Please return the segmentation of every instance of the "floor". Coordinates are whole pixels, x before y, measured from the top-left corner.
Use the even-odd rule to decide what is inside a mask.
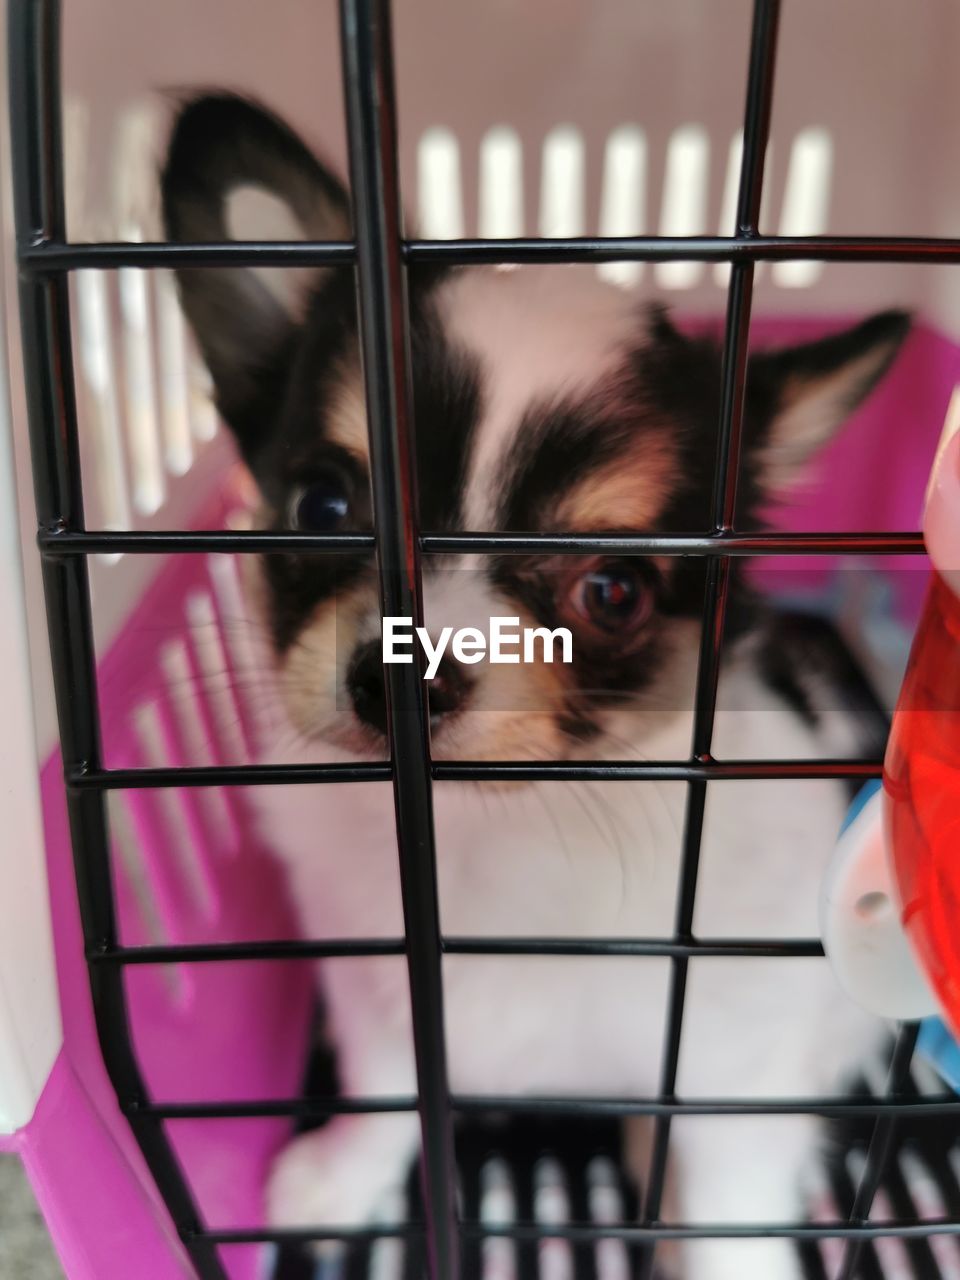
[[[63,1272],[56,1258],[44,1224],[17,1157],[0,1155],[0,1280],[63,1280]]]

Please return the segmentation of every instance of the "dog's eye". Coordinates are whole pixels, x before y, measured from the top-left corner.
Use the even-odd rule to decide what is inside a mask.
[[[292,494],[288,507],[290,521],[294,528],[308,532],[326,533],[337,531],[349,517],[351,508],[350,492],[345,477],[334,471],[329,471],[298,488]]]
[[[636,630],[648,620],[652,612],[654,601],[653,587],[643,565],[626,560],[594,563],[576,579],[570,592],[569,603],[576,614],[596,629],[607,634],[614,635]]]

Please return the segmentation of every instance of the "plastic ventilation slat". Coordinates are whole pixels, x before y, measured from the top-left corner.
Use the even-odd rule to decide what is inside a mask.
[[[117,273],[122,331],[126,426],[133,483],[133,504],[140,515],[154,515],[165,501],[165,484],[159,428],[153,353],[153,326],[151,314],[152,284],[149,273],[124,267]],[[144,238],[139,228],[127,227],[125,239],[139,241]]]
[[[204,920],[213,920],[216,911],[217,889],[206,861],[198,855],[200,833],[194,830],[182,790],[170,788],[155,793],[149,798],[158,819],[147,856],[162,864],[173,902],[172,919],[190,918],[199,912]],[[143,703],[133,711],[132,724],[146,767],[168,765],[173,762],[169,731],[164,724],[164,712],[156,702]]]
[[[173,274],[164,271],[154,273],[157,326],[159,378],[165,460],[168,471],[174,476],[186,475],[192,465],[194,453],[190,417],[190,389],[187,360],[187,343],[185,323],[178,299]]]
[[[659,227],[659,234],[670,236],[694,236],[704,234],[707,227],[707,206],[710,157],[710,139],[702,125],[688,124],[675,130],[668,142]],[[656,284],[668,289],[690,288],[698,283],[703,274],[704,264],[699,261],[657,263],[655,270]]]
[[[92,438],[95,477],[103,528],[119,530],[131,527],[130,502],[117,389],[117,378],[111,317],[110,278],[107,273],[92,270],[78,273],[73,282],[79,349],[79,366],[85,391],[84,407]]]
[[[368,1280],[402,1280],[407,1252],[405,1240],[385,1238],[377,1241],[371,1246],[368,1276]],[[397,1191],[388,1196],[379,1207],[377,1220],[384,1224],[404,1221],[409,1213],[407,1198],[403,1191]]]
[[[717,234],[723,236],[736,234],[736,216],[743,146],[743,134],[741,129],[734,136],[730,144]],[[730,278],[731,268],[729,263],[716,263],[713,269],[713,278],[718,285],[725,286]],[[768,156],[765,165],[765,181],[769,183]]]
[[[254,744],[276,727],[273,716],[275,708],[267,687],[265,674],[271,667],[263,638],[254,631],[243,597],[237,558],[224,555],[211,555],[207,561],[207,573],[213,589],[227,665],[232,677],[232,687],[248,748],[248,757],[255,755]]]
[[[88,493],[90,523],[108,529],[131,529],[158,514],[179,479],[190,471],[202,446],[216,435],[217,419],[209,374],[200,361],[185,323],[172,274],[128,269],[115,272],[81,271],[72,278],[74,326],[84,439],[89,444]],[[134,99],[120,112],[105,161],[92,148],[87,105],[73,97],[65,105],[65,184],[71,239],[147,241],[162,238],[157,214],[156,171],[166,117],[157,102]],[[109,180],[98,185],[96,192],[107,191],[98,204],[93,198],[88,174],[98,172],[105,162]],[[108,564],[120,559],[120,555],[97,557]]]
[[[646,226],[647,142],[644,130],[632,125],[623,125],[610,134],[605,145],[599,226],[601,236],[618,237],[645,234]],[[635,286],[642,278],[645,264],[638,262],[613,262],[598,266],[598,275],[613,283],[626,287]]]
[[[517,131],[508,126],[495,126],[485,134],[480,144],[479,161],[479,192],[478,233],[481,238],[492,239],[520,238],[525,232],[523,164],[522,144]]]
[[[807,236],[823,234],[827,227],[833,160],[833,145],[831,135],[823,128],[808,128],[798,134],[793,142],[789,158],[779,232],[783,236]],[[773,283],[785,288],[808,288],[820,278],[824,264],[813,261],[775,263],[772,270]]]
[[[534,1171],[534,1222],[544,1226],[554,1226],[571,1221],[570,1195],[563,1168],[558,1161],[550,1157],[543,1157],[538,1161]],[[573,1249],[568,1241],[556,1238],[545,1238],[538,1243],[540,1280],[573,1280],[574,1272]]]
[[[650,158],[645,131],[636,124],[621,124],[608,135],[604,147],[597,234],[612,237],[646,234],[650,187]],[[706,234],[709,224],[709,177],[713,143],[705,126],[694,122],[677,128],[668,140],[665,156],[658,235],[687,236]],[[587,234],[586,149],[582,133],[574,125],[561,125],[548,132],[540,154],[538,234],[550,238]],[[506,239],[524,236],[524,143],[514,127],[500,124],[488,130],[479,145],[477,228],[482,239]],[[422,134],[418,150],[418,202],[420,230],[426,238],[451,239],[465,234],[462,176],[462,150],[453,130],[435,125]],[[826,130],[810,127],[797,135],[792,146],[780,225],[781,234],[800,235],[825,232],[832,175],[832,140]],[[734,235],[742,149],[742,131],[729,144],[717,228],[720,236]],[[704,277],[703,262],[658,263],[655,269],[656,285],[669,290],[691,288]],[[808,287],[820,277],[822,262],[776,263],[773,272],[774,284],[794,288]],[[613,283],[632,288],[643,278],[643,262],[601,263],[597,274]],[[769,226],[773,187],[773,144],[767,150],[760,225]],[[730,264],[717,262],[710,273],[716,285],[726,287],[730,277]],[[762,278],[767,266],[756,263],[755,278]]]
[[[425,236],[430,239],[445,240],[462,238],[464,234],[464,223],[459,141],[452,131],[438,126],[427,130],[420,139],[418,150],[419,223]]]
[[[247,740],[243,717],[237,704],[234,675],[227,660],[220,625],[211,594],[205,590],[190,593],[186,603],[186,615],[193,648],[202,678],[204,698],[211,712],[216,739],[215,754],[218,761],[247,762],[250,758],[250,744]]]
[[[625,1207],[618,1173],[612,1161],[606,1157],[596,1157],[588,1166],[586,1172],[590,1218],[594,1222],[600,1224],[618,1223],[625,1220]],[[614,1238],[598,1241],[594,1247],[597,1274],[605,1280],[630,1280],[632,1272],[628,1251],[623,1241]]]
[[[208,766],[215,763],[208,730],[201,708],[203,685],[198,673],[193,666],[185,638],[179,636],[162,646],[159,655],[160,666],[180,745],[180,759]],[[206,848],[217,851],[235,852],[240,846],[234,818],[224,792],[217,788],[198,789],[196,800],[203,822]]]
[[[131,944],[163,945],[173,940],[157,909],[155,889],[145,862],[141,843],[135,835],[131,807],[137,800],[130,794],[115,793],[108,797],[108,810],[114,872],[117,881],[125,939]],[[163,984],[165,996],[179,1005],[186,999],[189,986],[182,967],[173,963],[154,966],[155,973]]]
[[[551,131],[544,141],[542,156],[539,221],[539,234],[545,238],[573,237],[585,234],[585,146],[582,134],[572,125],[562,125]]]

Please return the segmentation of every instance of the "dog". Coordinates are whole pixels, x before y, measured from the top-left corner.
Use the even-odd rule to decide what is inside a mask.
[[[717,343],[681,332],[664,310],[602,280],[587,266],[409,270],[409,329],[421,526],[427,530],[682,534],[710,527],[721,375]],[[688,759],[706,565],[694,556],[555,556],[544,554],[425,557],[423,568],[425,626],[487,629],[494,616],[571,633],[572,662],[459,662],[446,651],[429,686],[431,751],[436,760]],[[371,530],[370,464],[352,268],[222,267],[178,270],[181,302],[213,381],[218,409],[257,488],[256,528],[323,532]],[[448,936],[669,937],[674,927],[686,792],[683,782],[436,783],[434,801],[441,926]],[[648,1096],[658,1091],[669,967],[665,958],[446,955],[443,965],[448,1066],[453,1093]],[[278,731],[263,756],[276,761],[383,759],[388,751],[380,618],[373,556],[348,553],[245,556],[251,623],[262,638]],[[692,960],[677,1091],[686,1096],[741,1097],[827,1093],[882,1029],[843,996],[823,960]],[[286,124],[249,100],[216,92],[186,102],[175,121],[162,173],[162,206],[169,241],[351,238],[348,192]],[[882,731],[856,713],[853,677],[821,626],[770,610],[733,565],[714,740],[718,758],[807,758],[882,749]],[[816,889],[848,802],[840,781],[722,781],[709,785],[696,927],[703,933],[816,934]],[[370,782],[346,787],[254,787],[262,835],[285,865],[304,933],[315,938],[396,937],[403,932],[391,787]],[[737,505],[739,527],[756,527],[771,497],[787,488],[884,375],[910,327],[907,315],[891,310],[815,342],[750,355]],[[670,1141],[683,1222],[790,1222],[802,1217],[802,1173],[819,1141],[814,1119],[738,1116],[675,1120]],[[279,1154],[267,1190],[272,1225],[365,1224],[405,1176],[419,1146],[416,1114],[342,1114]],[[346,1095],[415,1092],[406,968],[399,956],[324,961],[317,972]],[[800,1280],[793,1247],[784,1240],[692,1241],[677,1254],[678,1273],[696,1280]]]

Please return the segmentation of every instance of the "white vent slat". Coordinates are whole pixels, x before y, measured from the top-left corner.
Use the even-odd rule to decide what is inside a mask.
[[[463,238],[464,232],[463,201],[459,141],[451,130],[438,126],[428,130],[421,136],[418,149],[418,194],[419,224],[426,239],[446,240]]]
[[[505,1160],[495,1157],[486,1162],[480,1171],[480,1194],[479,1213],[480,1221],[487,1226],[510,1226],[517,1221],[517,1204],[509,1166]],[[518,1272],[516,1242],[506,1237],[488,1236],[482,1242],[482,1280],[516,1280]]]
[[[203,684],[203,693],[213,720],[218,739],[220,759],[236,761],[239,747],[241,760],[248,759],[242,720],[235,696],[234,675],[228,663],[219,622],[212,598],[207,591],[196,591],[189,596],[186,603],[187,622]]]
[[[570,1222],[570,1199],[563,1169],[553,1157],[542,1157],[534,1168],[534,1192],[533,1203],[534,1219],[538,1224],[548,1226],[564,1225]],[[539,1280],[573,1280],[574,1272],[573,1254],[569,1241],[563,1239],[547,1237],[539,1242]]]
[[[255,738],[275,730],[273,701],[268,694],[264,673],[270,669],[270,655],[262,637],[251,624],[249,610],[245,604],[237,557],[226,555],[211,555],[207,562],[207,572],[214,591],[220,622],[220,629],[233,677],[234,695],[245,712]],[[232,528],[236,522],[227,521]]]
[[[116,873],[128,892],[124,940],[149,945],[168,945],[173,941],[157,909],[154,887],[145,861],[142,845],[136,836],[130,806],[137,802],[131,793],[107,793],[108,818],[112,852],[116,862]],[[151,967],[163,983],[170,998],[182,1005],[190,988],[185,969],[181,965],[165,964]]]
[[[140,515],[153,515],[161,508],[165,496],[165,485],[157,409],[157,400],[153,359],[153,340],[150,306],[151,283],[149,273],[124,267],[117,273],[122,325],[126,422],[133,487],[133,504]],[[130,227],[126,239],[143,239],[137,228]]]
[[[152,273],[125,268],[117,272],[122,332],[126,418],[134,507],[143,516],[155,515],[165,500],[165,482],[154,359],[155,346],[152,310],[154,286]],[[159,121],[155,104],[140,101],[127,108],[118,121],[111,173],[113,216],[118,239],[137,242],[152,238],[156,197],[156,161]]]
[[[97,271],[75,272],[71,284],[75,306],[75,324],[84,426],[90,433],[94,473],[89,487],[96,496],[97,518],[106,529],[130,528],[130,504],[122,438],[122,426],[117,393],[117,371],[113,339],[108,273]],[[64,105],[64,184],[69,233],[74,240],[97,238],[90,221],[87,204],[90,136],[88,103],[70,95]],[[104,563],[115,563],[121,556],[113,554],[97,557]]]
[[[78,350],[85,391],[86,418],[91,433],[100,517],[106,529],[127,529],[131,524],[129,495],[125,465],[110,312],[109,277],[105,272],[92,270],[76,273],[74,284],[77,312]],[[116,556],[104,557],[115,561]]]
[[[828,131],[821,128],[809,128],[800,132],[794,140],[789,158],[779,232],[782,236],[810,236],[823,234],[827,227],[833,163],[833,141]],[[804,288],[814,284],[821,276],[824,264],[812,261],[775,262],[772,269],[772,278],[777,285],[788,288]]]
[[[162,816],[162,828],[156,833],[165,836],[163,855],[169,867],[179,870],[177,889],[183,890],[177,912],[197,909],[206,919],[212,919],[216,911],[216,897],[214,887],[199,856],[186,808],[183,791],[172,788],[160,788],[154,793],[153,802]],[[147,767],[166,767],[173,764],[156,703],[146,702],[134,709],[132,719],[135,735]]]
[[[201,685],[192,668],[186,642],[181,636],[161,646],[160,665],[174,719],[183,744],[187,764],[213,765],[216,761],[200,709]],[[225,794],[221,788],[203,788],[198,791],[197,800],[211,834],[211,842],[231,852],[236,846],[234,826]]]
[[[157,323],[159,378],[163,428],[164,452],[167,469],[174,477],[188,473],[193,461],[193,449],[190,419],[190,391],[188,375],[185,323],[177,295],[174,277],[169,271],[159,271],[154,274]]]
[[[406,1253],[406,1244],[403,1239],[384,1237],[375,1241],[371,1248],[368,1270],[368,1280],[402,1280]],[[409,1213],[407,1198],[402,1190],[393,1189],[382,1199],[375,1212],[375,1221],[379,1224],[390,1225],[406,1221]]]
[[[743,146],[743,135],[742,130],[735,134],[730,145],[718,229],[719,236],[731,236],[737,232],[736,219]],[[730,280],[731,268],[729,263],[716,263],[713,269],[714,281],[723,287]]]
[[[71,281],[74,304],[76,359],[92,520],[106,529],[136,528],[159,512],[176,483],[191,470],[202,445],[214,438],[218,422],[209,374],[199,358],[186,325],[172,272],[122,269],[115,272],[77,271]],[[90,176],[102,161],[92,150],[88,108],[81,99],[68,98],[65,110],[65,193],[72,239],[145,241],[159,238],[157,171],[166,130],[166,110],[157,99],[134,99],[119,112],[107,157],[107,181],[94,184]],[[119,554],[97,557],[108,564],[120,560]]]
[[[703,236],[707,226],[707,207],[710,154],[710,141],[706,130],[699,124],[687,124],[675,130],[668,142],[660,222],[660,235],[675,237]],[[700,262],[666,262],[657,264],[655,274],[658,285],[671,289],[689,288],[697,284],[703,275],[704,264]]]
[[[524,233],[524,185],[522,144],[516,131],[508,126],[497,126],[489,130],[481,140],[479,158],[479,188],[478,233],[482,239],[505,239],[522,237]]]
[[[617,1172],[611,1160],[604,1157],[596,1157],[587,1167],[588,1206],[592,1222],[599,1224],[613,1224],[625,1221],[625,1209]],[[623,1240],[611,1238],[598,1240],[595,1247],[597,1275],[604,1280],[630,1280],[632,1272],[628,1251]]]
[[[624,125],[614,130],[608,137],[605,148],[599,227],[600,236],[619,237],[645,234],[646,221],[647,141],[643,130],[633,125]],[[644,264],[640,262],[612,262],[603,264],[597,270],[601,277],[621,286],[629,287],[638,283],[643,276]]]
[[[539,235],[548,238],[576,237],[585,234],[585,149],[583,136],[574,126],[565,125],[554,128],[545,140],[542,157],[539,221]]]

